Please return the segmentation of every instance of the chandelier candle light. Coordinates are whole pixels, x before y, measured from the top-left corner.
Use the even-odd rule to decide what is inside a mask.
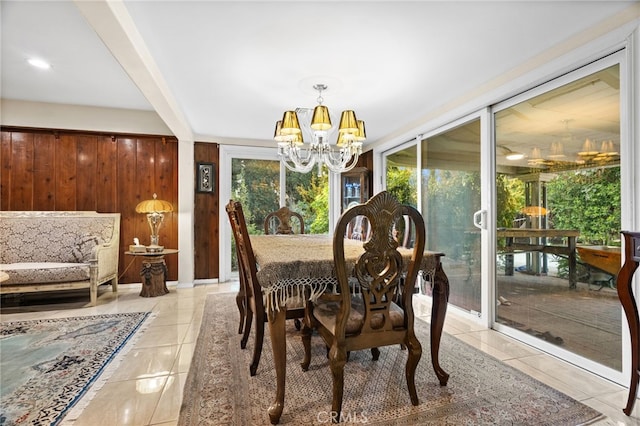
[[[159,230],[164,218],[163,212],[164,213],[173,211],[173,206],[167,201],[157,199],[157,194],[153,193],[153,200],[146,200],[139,203],[135,209],[137,213],[146,213],[148,222],[151,230],[151,244],[147,248],[147,252],[163,252],[164,247],[159,245]]]
[[[328,143],[328,132],[333,128],[328,108],[323,104],[322,91],[328,89],[326,84],[316,84],[312,87],[320,93],[317,99],[318,104],[314,109],[309,127],[312,133],[310,141],[304,141],[302,132],[296,111],[285,111],[282,120],[277,122],[274,137],[278,144],[278,154],[286,167],[290,170],[303,173],[311,171],[315,164],[318,163],[318,173],[321,173],[322,163],[332,172],[337,173],[348,171],[354,168],[362,151],[362,143],[366,138],[364,122],[356,119],[355,111],[349,110],[342,111],[335,149]]]

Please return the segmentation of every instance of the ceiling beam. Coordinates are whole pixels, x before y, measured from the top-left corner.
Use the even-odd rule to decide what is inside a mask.
[[[89,24],[95,31],[118,62],[147,99],[156,112],[179,140],[194,141],[193,132],[149,51],[142,37],[138,31],[122,0],[95,0],[91,1],[75,0],[76,5]]]

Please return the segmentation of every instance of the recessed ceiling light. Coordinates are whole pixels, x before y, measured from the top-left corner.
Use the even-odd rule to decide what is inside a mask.
[[[43,60],[35,58],[30,58],[29,60],[28,58],[28,63],[33,66],[42,69],[50,69],[51,65],[47,62]]]

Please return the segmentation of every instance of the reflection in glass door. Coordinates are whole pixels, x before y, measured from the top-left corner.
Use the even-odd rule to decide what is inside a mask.
[[[481,209],[480,164],[480,118],[422,140],[421,147],[422,213],[425,220],[426,230],[427,249],[446,253],[442,261],[450,284],[450,294],[449,303],[467,311],[479,314],[481,310],[481,231],[473,225],[473,213]]]
[[[607,66],[594,64],[572,79],[568,75],[561,86],[545,91],[541,88],[534,94],[515,99],[495,113],[497,218],[496,243],[496,323],[525,334],[522,338],[527,338],[552,352],[562,353],[568,351],[594,363],[619,371],[622,367],[621,311],[615,288],[615,280],[620,264],[621,195],[620,180],[620,76],[618,64]]]

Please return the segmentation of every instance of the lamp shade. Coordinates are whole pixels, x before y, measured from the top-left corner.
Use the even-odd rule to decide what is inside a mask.
[[[282,121],[277,121],[276,123],[276,127],[274,133],[274,140],[281,142],[285,141],[286,138],[282,135],[281,130],[282,125]]]
[[[323,105],[317,105],[314,109],[310,127],[314,130],[321,131],[325,131],[331,129],[332,125],[330,117],[328,108]]]
[[[550,153],[548,156],[549,158],[556,159],[565,157],[563,144],[564,143],[560,142],[555,141],[557,142],[552,142],[550,148]]]
[[[595,147],[595,143],[591,141],[591,140],[587,138],[583,144],[581,149],[582,150],[578,152],[578,155],[583,156],[594,156],[599,153],[598,152]]]
[[[286,111],[283,116],[282,125],[280,131],[282,135],[293,135],[301,133],[301,131],[297,115],[295,111]]]
[[[157,213],[172,212],[173,208],[172,204],[166,201],[157,199],[157,194],[153,193],[153,199],[143,201],[138,204],[135,209],[137,213]]]
[[[342,112],[339,128],[339,133],[351,133],[355,134],[358,130],[358,125],[354,110],[346,110]]]
[[[358,130],[358,131],[355,136],[355,140],[358,141],[362,141],[366,140],[366,134],[365,125],[364,121],[360,120],[357,120]]]

